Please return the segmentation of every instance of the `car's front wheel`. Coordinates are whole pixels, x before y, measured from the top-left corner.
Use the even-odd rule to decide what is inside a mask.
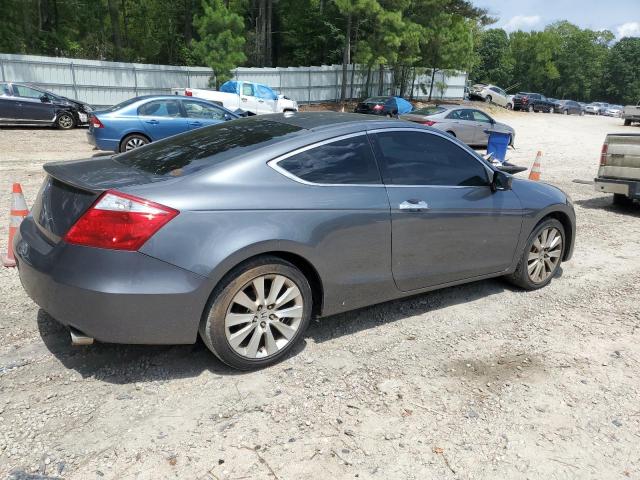
[[[58,128],[63,129],[71,129],[75,127],[75,120],[72,115],[73,114],[67,113],[61,113],[56,120],[56,124]]]
[[[301,338],[309,323],[312,311],[312,293],[308,280],[294,265],[277,257],[265,256],[248,262],[230,272],[212,294],[207,313],[200,326],[200,335],[207,347],[222,361],[233,368],[244,370],[261,368],[277,362],[285,356]]]
[[[565,248],[565,231],[563,225],[556,219],[550,218],[538,224],[531,234],[528,240],[515,272],[507,277],[510,282],[526,290],[533,290],[541,288],[550,283],[560,267]]]

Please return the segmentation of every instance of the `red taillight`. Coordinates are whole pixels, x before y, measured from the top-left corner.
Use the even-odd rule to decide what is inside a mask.
[[[431,126],[435,125],[437,123],[436,121],[428,120],[426,121],[417,122],[420,123],[424,125]]]
[[[604,143],[602,147],[600,160],[600,164],[601,166],[605,166],[607,163],[608,144],[606,143]]]
[[[101,248],[133,251],[137,250],[163,226],[177,215],[178,211],[156,203],[115,191],[107,191],[83,214],[67,233],[65,237],[66,242],[79,245]]]
[[[92,116],[91,119],[91,123],[94,129],[95,128],[104,128],[104,126],[97,116]]]
[[[191,96],[189,97],[193,96],[193,94],[191,90],[185,89],[185,96]]]
[[[373,111],[374,110],[378,111],[383,109],[385,107],[382,105],[374,105],[373,107]]]

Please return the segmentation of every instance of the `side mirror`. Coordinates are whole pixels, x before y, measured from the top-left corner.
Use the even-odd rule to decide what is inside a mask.
[[[51,102],[50,98],[46,95],[42,95],[40,98],[41,102],[44,103],[49,103]]]
[[[504,172],[498,170],[494,172],[493,178],[491,184],[491,189],[493,192],[511,190],[513,177],[509,175]]]

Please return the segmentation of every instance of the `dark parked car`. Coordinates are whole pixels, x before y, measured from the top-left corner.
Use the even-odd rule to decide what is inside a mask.
[[[380,115],[390,117],[397,117],[399,114],[408,113],[412,108],[411,104],[402,98],[393,96],[381,96],[377,97],[372,97],[368,98],[362,102],[358,103],[354,111],[354,113]]]
[[[121,152],[130,150],[167,137],[206,126],[238,118],[238,115],[220,106],[199,98],[172,95],[166,96],[151,96],[133,98],[105,110],[97,111],[92,114],[87,135],[88,142],[101,150]]]
[[[537,93],[532,93],[518,92],[513,98],[513,110],[525,110],[531,112],[540,112],[553,113],[556,107],[555,103],[550,101],[542,95]]]
[[[557,113],[561,113],[567,115],[575,114],[576,115],[584,115],[584,109],[581,104],[575,101],[571,100],[558,100],[559,105],[556,111]]]
[[[49,125],[64,129],[70,129],[76,126],[87,124],[89,115],[92,109],[88,104],[75,100],[60,96],[31,84],[8,82],[0,82],[0,125]]]
[[[47,176],[30,215],[22,223],[13,243],[22,284],[34,301],[69,329],[75,342],[88,343],[95,339],[114,343],[190,344],[200,335],[206,344],[224,363],[240,369],[258,368],[280,360],[303,335],[312,315],[325,316],[452,285],[503,275],[528,291],[546,286],[573,252],[576,219],[572,203],[562,191],[551,185],[515,178],[492,167],[470,148],[447,133],[416,124],[351,114],[318,112],[253,116],[190,131],[116,156],[46,164]]]

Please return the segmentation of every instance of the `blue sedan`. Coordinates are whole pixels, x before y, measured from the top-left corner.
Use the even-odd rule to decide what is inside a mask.
[[[121,152],[128,151],[157,140],[188,131],[238,118],[238,115],[220,106],[203,100],[173,95],[169,96],[142,96],[133,98],[105,110],[93,112],[87,134],[89,143],[101,150]]]

